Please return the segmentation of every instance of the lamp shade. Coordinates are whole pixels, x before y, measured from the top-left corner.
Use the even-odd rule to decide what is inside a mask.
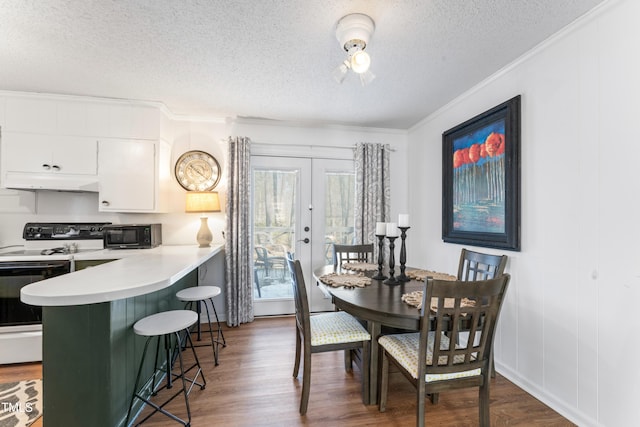
[[[213,192],[209,191],[203,192],[190,191],[186,193],[186,199],[185,212],[190,213],[221,212],[218,192]]]

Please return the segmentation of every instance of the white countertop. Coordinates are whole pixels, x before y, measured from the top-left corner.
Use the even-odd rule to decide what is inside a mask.
[[[105,250],[73,254],[74,259],[83,260],[118,259],[115,261],[27,285],[21,289],[21,300],[27,304],[43,306],[66,306],[108,302],[142,295],[157,291],[170,286],[224,249],[222,243],[208,248],[199,248],[195,245],[173,246],[160,246],[154,249],[120,250]]]

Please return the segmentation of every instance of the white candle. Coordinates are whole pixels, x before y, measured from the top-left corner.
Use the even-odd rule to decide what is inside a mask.
[[[398,234],[397,223],[387,223],[386,226],[386,236],[389,237],[396,237],[400,234]]]
[[[409,227],[409,215],[407,214],[399,214],[398,222],[398,226],[401,227]]]
[[[375,234],[379,236],[381,235],[384,236],[386,231],[386,223],[382,222],[377,222],[376,225],[376,232]]]

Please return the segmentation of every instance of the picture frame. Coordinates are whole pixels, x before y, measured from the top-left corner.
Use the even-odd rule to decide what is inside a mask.
[[[444,132],[442,138],[442,186],[442,238],[444,242],[520,251],[521,240],[520,231],[520,104],[521,96],[518,95]]]

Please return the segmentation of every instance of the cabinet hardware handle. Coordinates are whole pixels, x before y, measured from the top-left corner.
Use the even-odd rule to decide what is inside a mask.
[[[61,167],[57,165],[53,165],[52,168],[53,170],[57,171],[61,170]]]
[[[43,164],[42,167],[46,170],[50,170],[51,168],[52,167],[48,164]]]
[[[109,206],[110,203],[109,202],[105,200],[106,201],[102,201],[101,204],[104,206]]]

